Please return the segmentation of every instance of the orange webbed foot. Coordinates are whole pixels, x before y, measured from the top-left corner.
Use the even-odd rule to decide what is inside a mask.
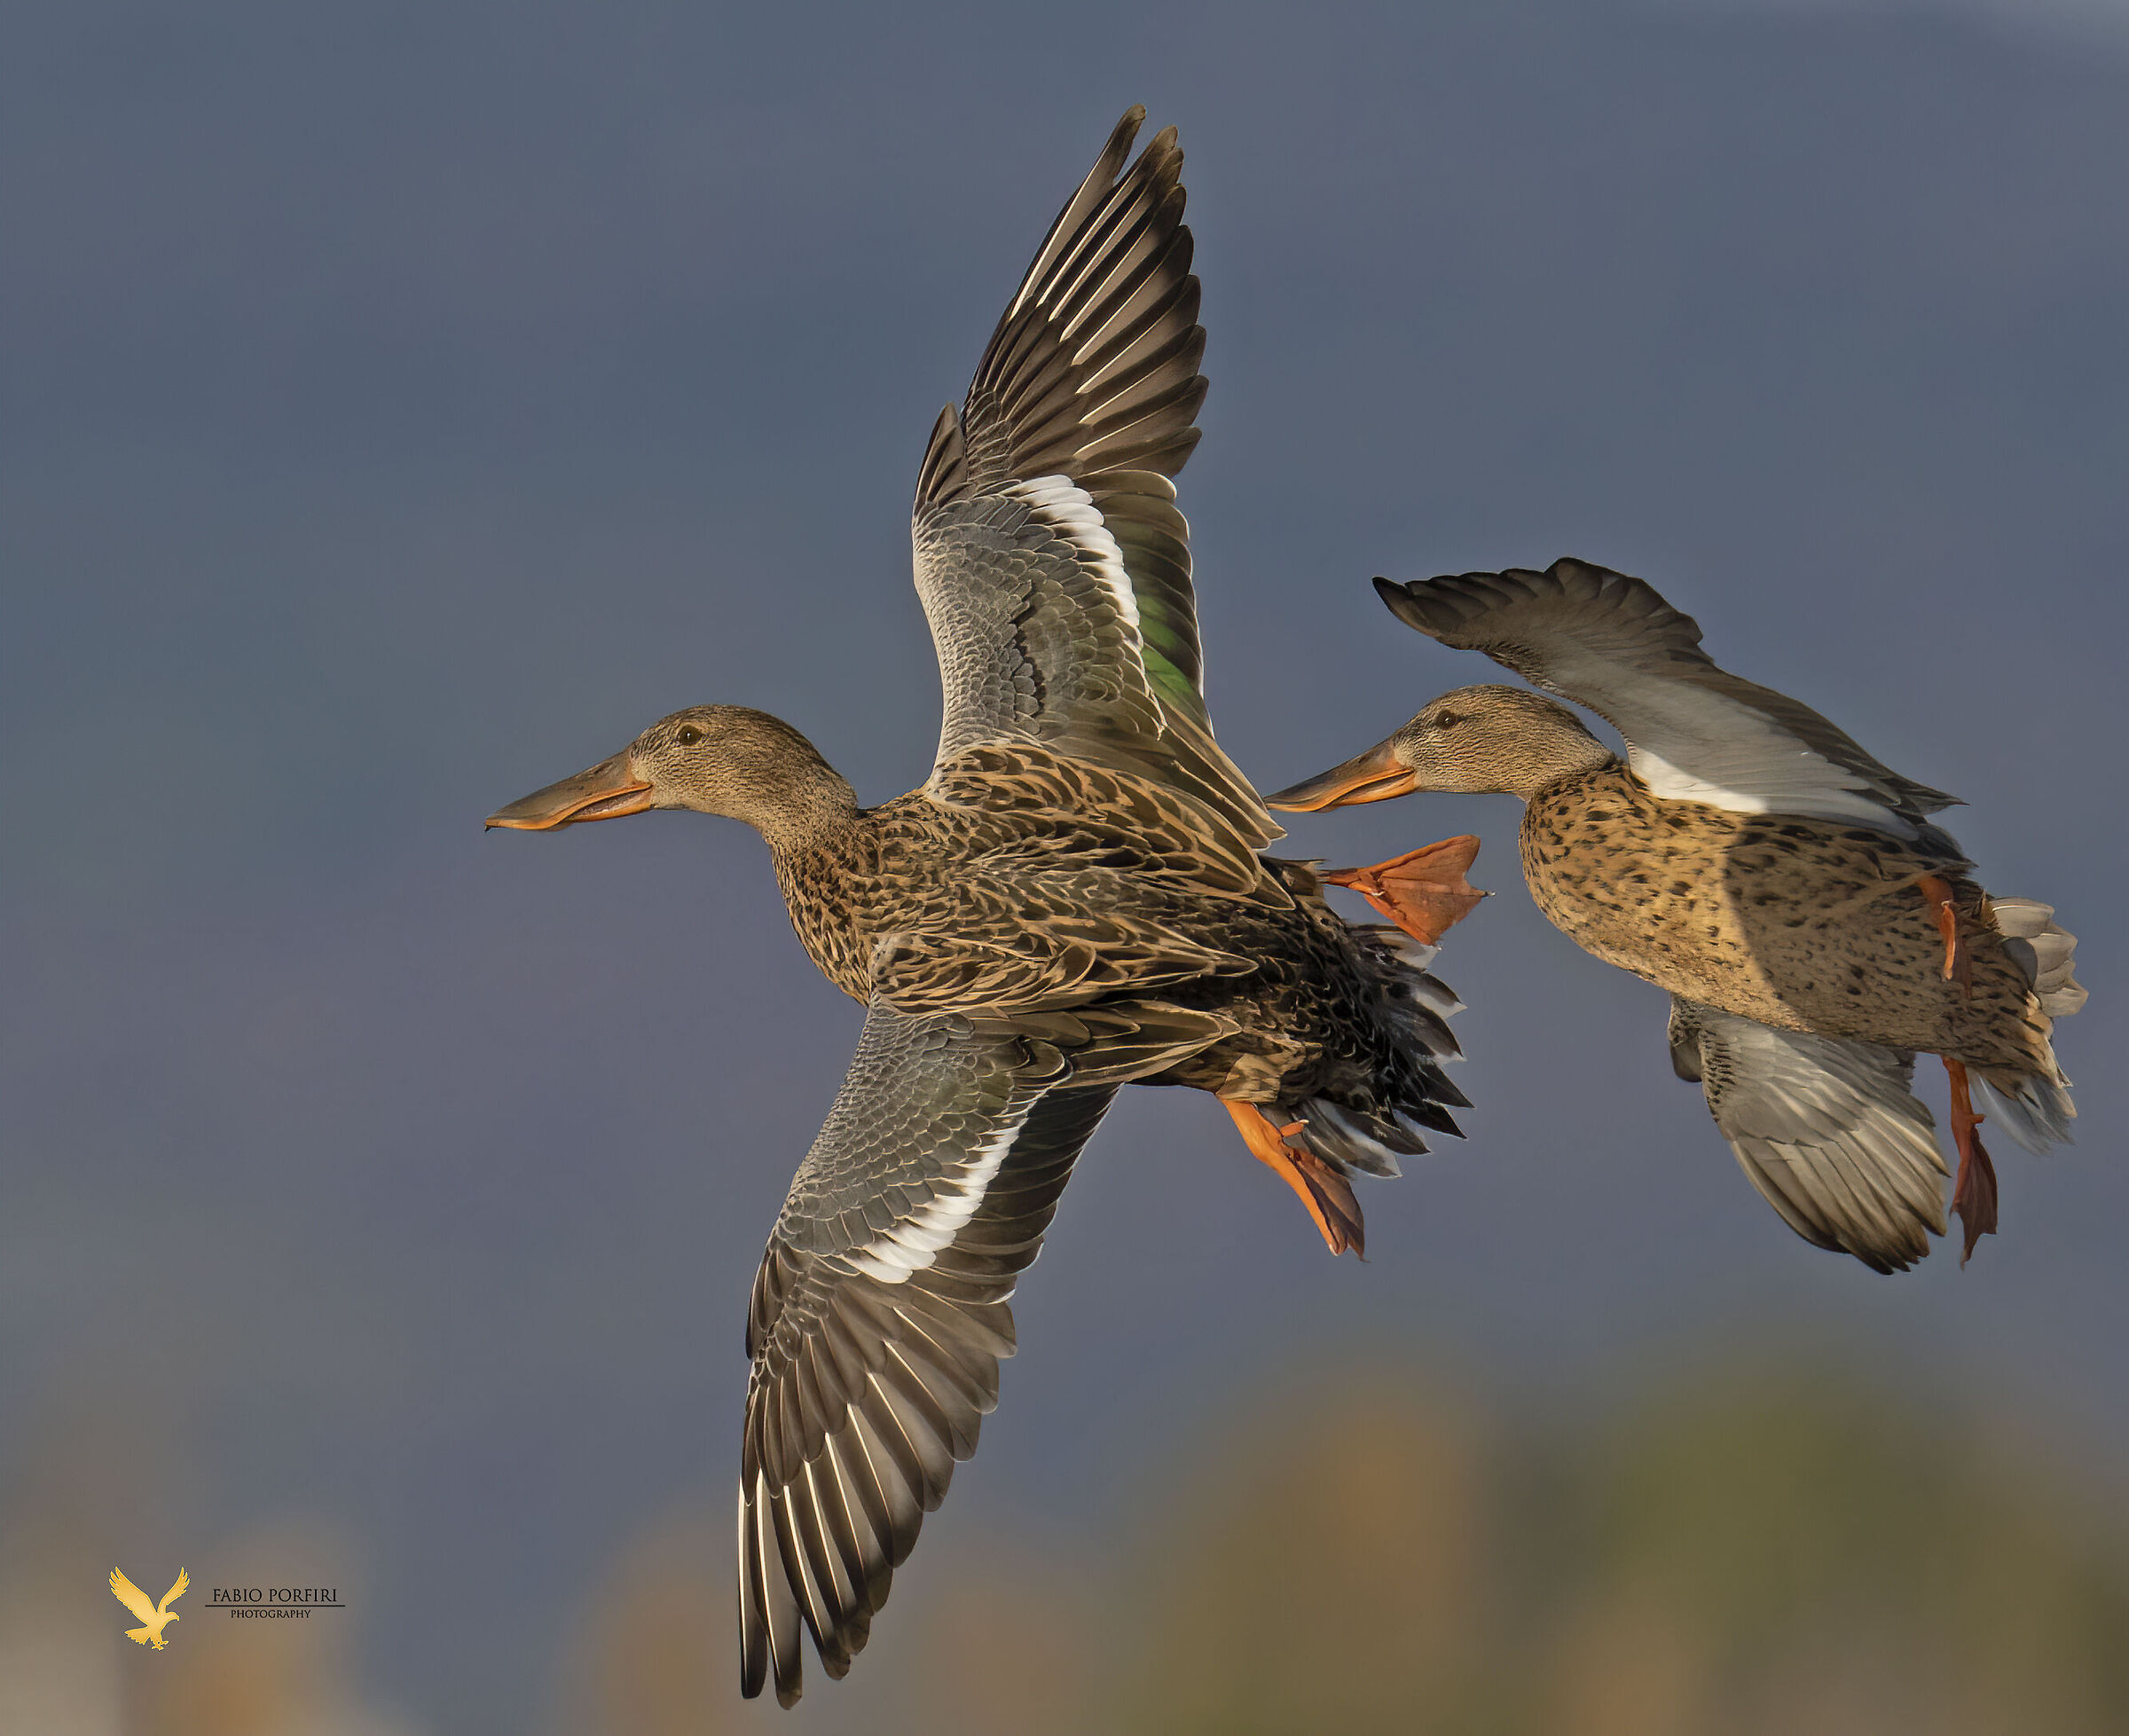
[[[1996,1233],[1998,1226],[1998,1182],[1992,1162],[1976,1130],[1984,1118],[1973,1111],[1968,1072],[1963,1064],[1944,1058],[1951,1086],[1952,1132],[1960,1159],[1952,1205],[1963,1225],[1962,1269],[1970,1258],[1981,1235]]]
[[[1361,1209],[1347,1179],[1308,1149],[1288,1143],[1305,1125],[1297,1121],[1282,1127],[1276,1126],[1257,1104],[1244,1100],[1220,1099],[1234,1120],[1252,1154],[1281,1175],[1300,1198],[1334,1256],[1350,1249],[1364,1259],[1364,1228]]]
[[[1322,881],[1359,892],[1375,909],[1415,939],[1432,946],[1489,894],[1471,886],[1464,876],[1480,852],[1480,839],[1465,835],[1437,842],[1372,867],[1337,870],[1321,875]]]

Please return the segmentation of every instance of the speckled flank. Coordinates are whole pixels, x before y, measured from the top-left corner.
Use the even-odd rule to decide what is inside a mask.
[[[1772,1025],[1937,1053],[1982,1069],[2053,1074],[2047,1019],[1997,932],[1985,893],[1961,872],[1966,865],[1875,829],[1660,800],[1615,762],[1550,784],[1528,801],[1520,838],[1524,873],[1535,899],[1551,920],[1586,950],[1678,995]],[[1972,961],[1971,998],[1943,976],[1944,943],[1916,880],[1933,873],[1954,887],[1961,939]]]

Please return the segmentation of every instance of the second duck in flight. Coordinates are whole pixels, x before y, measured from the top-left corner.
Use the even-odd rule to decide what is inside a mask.
[[[2047,905],[1986,894],[1956,842],[1927,817],[1957,800],[1889,770],[1809,706],[1723,671],[1701,648],[1701,629],[1642,580],[1568,559],[1550,567],[1374,585],[1393,613],[1447,646],[1479,650],[1543,688],[1599,713],[1625,738],[1623,764],[1562,704],[1508,685],[1467,687],[1436,698],[1395,734],[1352,760],[1266,798],[1274,807],[1308,812],[1425,790],[1510,793],[1524,800],[1520,858],[1532,896],[1551,921],[1587,951],[1671,992],[1671,1058],[1679,1076],[1698,1082],[1748,1176],[1799,1236],[1885,1271],[1908,1268],[1944,1229],[1940,1158],[1929,1113],[1911,1092],[1914,1051],[1937,1053],[1949,1072],[1966,1254],[1997,1224],[1996,1176],[1978,1135],[1976,1100],[2029,1151],[2068,1141],[2074,1109],[2051,1045],[2052,1022],[2084,1004],[2071,970],[2074,938],[2054,925]],[[1396,886],[1364,886],[1385,913],[1400,916]]]

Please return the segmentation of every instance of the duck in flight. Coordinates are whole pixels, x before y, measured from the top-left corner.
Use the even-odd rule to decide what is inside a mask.
[[[1550,567],[1374,585],[1399,619],[1449,646],[1480,650],[1540,688],[1599,713],[1625,738],[1623,763],[1554,700],[1505,684],[1465,687],[1436,698],[1394,734],[1351,760],[1267,798],[1275,808],[1308,812],[1427,790],[1508,793],[1523,799],[1520,859],[1532,896],[1550,920],[1585,950],[1669,991],[1673,1068],[1698,1083],[1748,1177],[1800,1237],[1889,1273],[1927,1254],[1925,1230],[1944,1234],[1943,1164],[1929,1113],[1911,1091],[1914,1052],[1938,1054],[1949,1073],[1965,1258],[1997,1222],[1997,1178],[1976,1129],[1984,1108],[2017,1143],[2038,1153],[2069,1139],[2074,1108],[2051,1044],[2052,1023],[2084,1004],[2071,970],[2074,942],[2045,904],[1986,894],[1956,842],[1929,817],[1956,799],[1890,771],[1812,709],[1724,671],[1701,648],[1701,628],[1638,578],[1565,559]],[[1395,887],[1377,887],[1379,906],[1395,915]]]
[[[1204,339],[1173,130],[1125,166],[1144,111],[1132,109],[1057,220],[995,329],[962,405],[939,417],[922,460],[912,519],[915,582],[933,633],[946,696],[937,762],[922,789],[870,810],[800,733],[764,712],[716,704],[673,712],[609,760],[503,808],[489,825],[532,830],[680,807],[746,821],[764,837],[796,931],[819,968],[867,1009],[850,1072],[778,1216],[753,1289],[738,1518],[742,1691],[798,1699],[802,1621],[830,1676],[843,1676],[957,1460],[970,1456],[1015,1339],[1007,1298],[1035,1253],[1080,1151],[1125,1082],[1188,1086],[1219,1097],[1251,1151],[1292,1187],[1333,1254],[1363,1244],[1350,1172],[1390,1175],[1466,1102],[1442,1072],[1457,1048],[1444,1021],[1458,1003],[1426,970],[1438,935],[1478,898],[1463,878],[1477,841],[1458,838],[1384,867],[1431,920],[1411,928],[1350,925],[1327,907],[1314,869],[1260,853],[1280,830],[1214,738],[1204,698],[1188,536],[1172,483],[1197,442]]]

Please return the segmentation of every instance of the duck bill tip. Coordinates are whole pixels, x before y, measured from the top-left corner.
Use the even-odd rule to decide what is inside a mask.
[[[653,806],[651,782],[636,776],[625,753],[576,775],[543,788],[486,817],[483,829],[546,831],[570,825],[646,812]]]
[[[1268,806],[1284,812],[1308,813],[1389,799],[1410,793],[1416,788],[1416,775],[1394,758],[1387,742],[1350,760],[1263,797]]]

